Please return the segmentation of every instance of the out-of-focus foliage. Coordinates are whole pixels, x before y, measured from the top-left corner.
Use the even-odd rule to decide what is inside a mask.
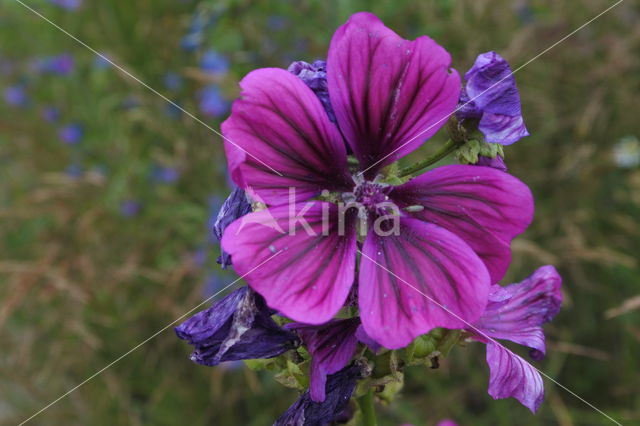
[[[549,357],[537,365],[550,376],[626,425],[640,421],[640,264],[640,160],[638,106],[640,85],[640,11],[637,3],[627,1],[525,67],[518,68],[614,2],[602,0],[531,1],[481,0],[202,1],[172,0],[84,1],[77,10],[67,10],[43,0],[23,1],[217,130],[238,90],[237,81],[250,70],[259,67],[286,67],[291,61],[324,58],[333,31],[354,11],[369,10],[379,15],[387,25],[409,39],[427,33],[452,52],[453,66],[463,73],[479,53],[494,49],[511,62],[521,93],[525,119],[532,136],[505,150],[510,171],[530,185],[537,200],[534,225],[514,243],[514,262],[505,283],[521,279],[542,264],[554,263],[564,277],[565,306],[548,330]],[[221,139],[201,123],[179,111],[13,0],[0,5],[0,189],[0,423],[15,425],[154,334],[235,278],[214,264],[219,250],[210,234],[210,215],[229,192]],[[168,328],[34,419],[34,424],[268,425],[296,399],[296,393],[279,385],[269,372],[257,373],[241,365],[210,369],[190,363],[189,348]],[[455,348],[439,369],[410,369],[400,399],[380,409],[381,424],[433,424],[447,416],[463,425],[560,425],[608,424],[600,414],[547,380],[547,400],[536,417],[514,400],[492,401],[486,392],[488,377],[483,345],[468,344],[468,348]],[[70,73],[43,70],[43,58],[65,53],[73,55],[74,67]],[[436,147],[444,139],[437,135],[424,149]]]

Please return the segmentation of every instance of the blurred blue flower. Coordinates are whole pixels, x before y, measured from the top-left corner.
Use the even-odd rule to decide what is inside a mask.
[[[109,69],[112,65],[110,56],[107,54],[101,53],[101,55],[95,55],[93,63],[94,67],[99,70]]]
[[[224,201],[222,198],[217,195],[213,195],[208,199],[209,211],[209,215],[207,223],[206,234],[208,243],[213,245],[217,245],[218,243],[217,237],[215,236],[214,229],[217,219],[219,211]]]
[[[74,71],[75,63],[73,56],[67,52],[59,55],[39,58],[34,59],[31,64],[32,69],[36,72],[53,74],[63,76],[69,75]]]
[[[228,110],[228,102],[222,96],[219,88],[214,85],[209,85],[200,91],[200,102],[199,107],[201,112],[205,115],[213,117],[222,117]]]
[[[229,66],[229,62],[226,57],[217,52],[213,50],[207,50],[203,55],[201,59],[200,66],[202,70],[208,73],[217,74],[224,74],[228,72]]]
[[[75,179],[79,178],[83,175],[84,171],[82,165],[78,163],[72,163],[66,168],[65,172],[67,176],[73,179]]]
[[[163,79],[165,87],[170,90],[178,90],[182,88],[183,84],[183,80],[182,76],[174,72],[166,72]]]
[[[125,98],[122,102],[122,108],[126,110],[134,109],[139,107],[141,104],[139,98],[134,95],[130,95]]]
[[[128,199],[123,201],[120,205],[120,211],[123,216],[129,218],[136,216],[140,212],[141,208],[141,204],[138,200],[132,199]]]
[[[77,123],[72,123],[67,125],[60,128],[58,132],[58,136],[60,140],[67,144],[71,145],[75,145],[81,142],[84,134],[84,130],[81,124]]]
[[[166,103],[165,106],[165,110],[168,116],[175,119],[176,118],[181,117],[179,116],[183,113],[182,112],[175,104],[170,103]]]
[[[180,174],[178,170],[174,168],[158,165],[154,165],[151,170],[151,178],[154,182],[168,184],[174,183],[178,181]]]
[[[47,0],[52,4],[58,6],[67,10],[77,10],[82,4],[82,0]]]
[[[204,37],[203,32],[207,28],[215,23],[217,17],[207,10],[200,10],[192,16],[187,34],[181,39],[181,48],[187,51],[192,51],[197,49],[202,44]]]
[[[51,123],[58,121],[60,117],[60,113],[59,109],[53,106],[44,106],[41,113],[43,119],[48,122]]]
[[[275,31],[279,31],[284,29],[287,28],[289,22],[288,22],[287,18],[281,15],[270,15],[267,19],[266,24],[267,22],[267,27],[271,30]]]
[[[4,93],[4,98],[7,104],[14,106],[26,106],[28,103],[28,98],[24,85],[15,85],[5,88]]]
[[[223,289],[230,283],[230,279],[226,278],[215,272],[209,272],[205,279],[205,283],[202,290],[202,294],[205,298],[209,298]]]

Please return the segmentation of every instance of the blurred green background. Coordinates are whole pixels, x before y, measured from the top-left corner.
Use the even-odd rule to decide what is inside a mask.
[[[179,111],[13,0],[1,0],[0,7],[0,214],[0,424],[17,424],[159,330],[234,279],[233,271],[222,272],[215,262],[219,249],[210,232],[211,217],[229,191],[221,140],[206,127]],[[549,356],[537,367],[623,424],[640,424],[640,225],[640,4],[628,0],[519,71],[516,76],[521,93],[525,120],[532,135],[505,151],[510,171],[531,186],[536,199],[536,218],[531,228],[514,242],[514,261],[505,283],[521,280],[542,264],[555,264],[564,278],[565,305],[555,321],[547,327]],[[514,70],[612,4],[613,0],[512,1],[494,0],[332,1],[22,0],[216,129],[238,93],[237,81],[257,67],[287,67],[291,61],[324,58],[333,31],[355,11],[371,10],[406,39],[428,34],[451,52],[454,67],[464,74],[479,53],[494,49],[509,60]],[[269,373],[254,373],[240,364],[209,369],[189,362],[189,349],[169,328],[32,420],[37,425],[270,425],[296,398],[296,393],[277,384]],[[400,400],[379,410],[381,425],[432,425],[448,417],[463,425],[611,425],[607,419],[565,391],[546,380],[546,401],[535,417],[513,399],[494,401],[486,393],[488,375],[482,344],[455,349],[438,370],[410,369]],[[445,139],[439,134],[425,148],[437,146]]]

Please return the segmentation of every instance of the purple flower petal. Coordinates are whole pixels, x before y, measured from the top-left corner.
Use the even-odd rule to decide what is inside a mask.
[[[327,68],[330,98],[339,126],[364,169],[376,164],[367,174],[375,177],[377,170],[416,149],[443,126],[456,106],[460,90],[460,79],[456,71],[450,71],[450,55],[429,37],[423,36],[411,41],[403,39],[387,27],[372,13],[356,13],[336,31],[330,45]]]
[[[337,128],[329,120],[321,103],[313,92],[300,79],[282,69],[259,69],[248,74],[241,82],[242,98],[234,102],[231,116],[222,125],[224,136],[234,142],[225,141],[225,148],[230,172],[234,182],[244,189],[250,188],[269,204],[285,203],[289,198],[289,189],[294,187],[300,200],[318,195],[323,189],[334,190],[349,187],[352,183],[347,171],[346,149]],[[270,167],[283,175],[278,175]]]
[[[231,254],[235,271],[244,277],[251,287],[264,297],[268,305],[296,321],[311,324],[322,324],[331,319],[345,303],[354,279],[356,244],[355,221],[338,222],[338,205],[317,201],[281,206],[248,214],[230,225],[225,231],[222,241],[223,250]]]
[[[489,301],[484,313],[474,326],[488,336],[498,339],[506,339],[519,344],[527,346],[535,350],[534,356],[545,355],[545,337],[541,326],[552,319],[558,312],[562,303],[561,278],[553,266],[548,265],[537,269],[531,276],[519,283],[506,286],[493,285],[489,297]]]
[[[325,388],[327,376],[337,372],[346,366],[355,353],[358,341],[356,337],[356,331],[360,324],[359,318],[333,320],[323,325],[311,325],[296,323],[288,324],[287,328],[296,331],[312,356],[310,370],[310,394],[312,401],[321,402],[325,400]]]
[[[360,325],[356,332],[356,336],[359,341],[369,347],[369,348],[373,353],[377,353],[382,347],[379,343],[374,340],[367,334],[362,325]]]
[[[350,366],[328,377],[326,397],[322,403],[315,402],[311,399],[310,392],[306,391],[274,424],[274,426],[323,426],[329,424],[337,417],[341,415],[347,406],[355,388],[356,382],[360,377],[359,367],[355,366]]]
[[[478,156],[478,162],[474,165],[489,167],[505,172],[509,171],[503,157],[498,154],[493,158],[481,155]]]
[[[295,347],[298,341],[297,337],[292,333],[279,327],[270,317],[271,313],[259,296],[250,291],[246,286],[235,291],[208,309],[200,312],[179,325],[175,330],[178,337],[187,341],[195,347],[194,351],[191,356],[192,361],[203,365],[214,366],[222,362],[261,358],[271,358],[279,355]]]
[[[225,229],[233,222],[239,218],[251,212],[252,208],[245,194],[244,190],[236,187],[222,205],[218,213],[214,224],[213,225],[213,232],[219,241],[221,240]],[[223,250],[217,261],[221,265],[223,269],[232,264],[231,256]]]
[[[491,168],[468,165],[450,165],[435,168],[400,186],[395,187],[390,196],[400,207],[421,206],[423,210],[410,213],[415,217],[438,225],[454,233],[461,238],[480,256],[487,266],[493,283],[498,282],[504,275],[510,263],[511,258],[510,243],[514,237],[524,231],[533,218],[533,201],[531,193],[526,185],[511,175]]]
[[[514,397],[533,412],[535,413],[541,404],[544,398],[544,388],[543,381],[539,373],[527,362],[519,356],[499,345],[489,342],[487,345],[486,359],[490,369],[490,376],[488,392],[494,399],[501,399],[510,397]]]
[[[465,75],[467,83],[460,99],[461,108],[456,114],[459,119],[480,119],[479,129],[484,135],[487,142],[509,145],[528,135],[522,117],[520,99],[515,80],[507,61],[495,52],[487,52],[478,56],[473,66]]]
[[[473,322],[481,315],[486,304],[490,284],[489,275],[483,262],[464,241],[452,233],[438,226],[409,218],[401,218],[399,235],[381,237],[370,231],[364,244],[359,277],[359,300],[362,323],[368,335],[386,348],[395,349],[406,346],[417,336],[427,333],[435,327],[464,328],[465,321]]]

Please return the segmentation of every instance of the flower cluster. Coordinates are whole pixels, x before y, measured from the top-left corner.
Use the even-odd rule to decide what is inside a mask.
[[[495,52],[481,54],[466,75],[464,87],[447,51],[427,36],[405,41],[370,13],[357,13],[333,35],[326,61],[294,62],[288,70],[272,68],[254,70],[241,81],[242,97],[234,102],[230,116],[222,125],[229,171],[237,187],[225,203],[214,226],[223,248],[220,264],[233,267],[249,284],[176,328],[178,336],[196,346],[191,360],[210,366],[226,360],[250,360],[251,367],[270,367],[286,385],[308,389],[275,424],[284,425],[324,424],[353,414],[349,398],[368,394],[386,400],[400,389],[404,368],[425,363],[435,368],[450,349],[465,340],[486,343],[490,395],[495,398],[514,397],[535,412],[543,399],[543,383],[537,370],[498,341],[507,340],[529,347],[532,360],[540,360],[546,351],[542,326],[558,312],[561,302],[560,277],[553,267],[544,265],[521,283],[499,286],[511,262],[511,240],[527,228],[533,217],[533,197],[525,184],[506,172],[503,148],[528,135],[522,119],[519,95],[508,63]],[[405,169],[395,163],[415,150],[446,124],[451,139],[437,154]],[[452,152],[463,164],[429,167]]]

